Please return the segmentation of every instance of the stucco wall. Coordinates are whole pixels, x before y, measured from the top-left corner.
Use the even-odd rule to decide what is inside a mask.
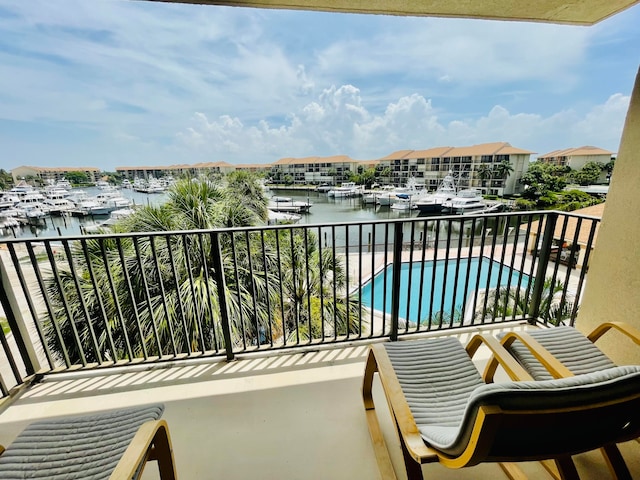
[[[598,238],[598,243],[593,253],[582,304],[578,316],[577,327],[584,332],[590,332],[595,326],[604,321],[626,321],[640,329],[640,197],[638,193],[640,185],[640,71],[639,71],[629,107],[615,168],[616,173],[612,180]],[[597,344],[618,363],[629,363],[640,364],[640,347],[616,334],[607,333]]]

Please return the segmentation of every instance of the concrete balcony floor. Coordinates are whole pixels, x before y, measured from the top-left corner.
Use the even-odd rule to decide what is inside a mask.
[[[166,406],[164,417],[169,423],[179,479],[296,479],[367,480],[380,478],[369,436],[360,390],[368,346],[360,345],[304,353],[285,352],[270,356],[241,358],[234,362],[204,361],[178,365],[96,372],[80,372],[48,376],[45,380],[26,391],[0,415],[0,444],[7,445],[30,422],[49,417],[90,412],[162,401]],[[425,478],[495,479],[506,478],[497,465],[489,464],[456,471],[433,464],[424,466]],[[593,452],[574,457],[581,476],[588,479],[611,478],[600,453]],[[388,444],[398,445],[388,414],[384,396],[378,385],[375,395]],[[640,444],[628,441],[621,449],[634,478],[640,478]],[[521,465],[530,478],[549,478],[540,465],[532,462]],[[404,478],[399,450],[395,450],[393,460],[400,479]],[[158,478],[155,464],[150,463],[144,473],[143,479]],[[485,350],[475,356],[480,369],[489,356]],[[475,332],[457,334],[464,344]]]

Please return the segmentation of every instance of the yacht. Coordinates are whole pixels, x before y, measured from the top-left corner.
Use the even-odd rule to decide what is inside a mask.
[[[484,200],[479,190],[473,189],[465,189],[459,191],[456,196],[449,200],[442,203],[442,212],[445,213],[462,214],[479,213],[487,209],[488,205]]]
[[[41,203],[47,207],[49,215],[63,215],[70,214],[75,205],[70,201],[65,198],[47,198]]]
[[[355,182],[343,182],[340,187],[335,187],[328,191],[327,193],[329,197],[340,198],[346,198],[356,196],[360,193],[360,187],[357,186]]]
[[[8,192],[0,193],[0,210],[8,209],[13,207],[20,202],[20,198],[16,195],[12,194]]]
[[[435,192],[423,195],[414,202],[418,210],[422,213],[440,213],[443,207],[443,203],[452,200],[456,195],[456,191],[457,191],[454,178],[450,171],[449,174],[445,176]]]

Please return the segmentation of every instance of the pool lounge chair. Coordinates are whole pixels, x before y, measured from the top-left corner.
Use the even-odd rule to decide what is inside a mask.
[[[6,450],[0,447],[0,479],[38,478],[50,480],[83,479],[103,479],[122,480],[139,479],[148,460],[157,460],[161,480],[175,480],[176,476],[170,439],[166,422],[160,419],[164,409],[162,404],[145,406],[111,411],[90,415],[66,417],[40,421],[33,423],[23,430]]]
[[[374,374],[378,372],[394,425],[398,433],[408,479],[423,479],[421,464],[438,462],[450,468],[462,468],[485,462],[498,462],[509,478],[523,478],[521,470],[512,462],[539,460],[554,460],[558,473],[545,461],[546,469],[567,479],[579,477],[570,455],[603,447],[616,449],[615,443],[632,439],[640,435],[640,367],[615,367],[589,374],[545,381],[533,381],[523,368],[503,349],[496,338],[476,336],[464,347],[454,338],[414,340],[378,344],[371,347],[364,374],[363,395],[368,424],[382,478],[396,478],[391,459],[376,413],[372,392]],[[470,359],[482,343],[489,347],[511,378],[529,380],[523,381],[486,384]]]

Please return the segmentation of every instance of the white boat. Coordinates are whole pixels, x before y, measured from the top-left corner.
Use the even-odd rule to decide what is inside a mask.
[[[394,202],[390,207],[392,210],[406,211],[418,208],[414,205],[416,204],[412,203],[411,199],[399,199]]]
[[[125,178],[122,182],[121,187],[125,189],[131,189],[133,186],[131,182],[127,179]]]
[[[274,198],[280,198],[279,202],[272,199],[268,206],[269,209],[276,212],[283,212],[304,213],[308,212],[313,203],[308,202],[298,201],[293,201],[290,198],[286,201],[282,200],[283,197],[276,197]]]
[[[300,215],[290,213],[278,212],[269,209],[268,214],[268,225],[279,224],[286,224],[297,223],[301,219]]]
[[[16,205],[20,202],[20,198],[16,195],[12,194],[8,192],[3,192],[0,196],[0,210],[3,210],[14,207]]]
[[[329,197],[340,198],[347,198],[351,197],[356,196],[361,193],[361,187],[357,186],[355,182],[343,182],[340,187],[335,187],[328,191],[327,194]]]
[[[71,183],[65,178],[64,178],[57,180],[55,183],[56,186],[67,190],[70,190],[72,187]]]
[[[362,196],[362,203],[366,205],[375,205],[379,204],[379,201],[378,196],[381,195],[377,192],[372,192]]]
[[[70,201],[65,198],[47,198],[41,203],[46,206],[50,215],[62,215],[69,214],[75,205]]]
[[[271,201],[278,203],[281,202],[291,202],[293,198],[289,197],[273,196],[272,198],[271,196]]]
[[[452,200],[456,195],[457,190],[454,178],[450,171],[449,174],[444,177],[441,183],[435,192],[426,194],[419,197],[415,202],[417,209],[422,213],[439,213],[442,211],[443,203]]]
[[[450,200],[442,203],[442,213],[464,214],[475,213],[479,213],[487,208],[488,204],[484,200],[479,190],[473,189],[466,189],[464,190],[460,190],[455,197]]]

